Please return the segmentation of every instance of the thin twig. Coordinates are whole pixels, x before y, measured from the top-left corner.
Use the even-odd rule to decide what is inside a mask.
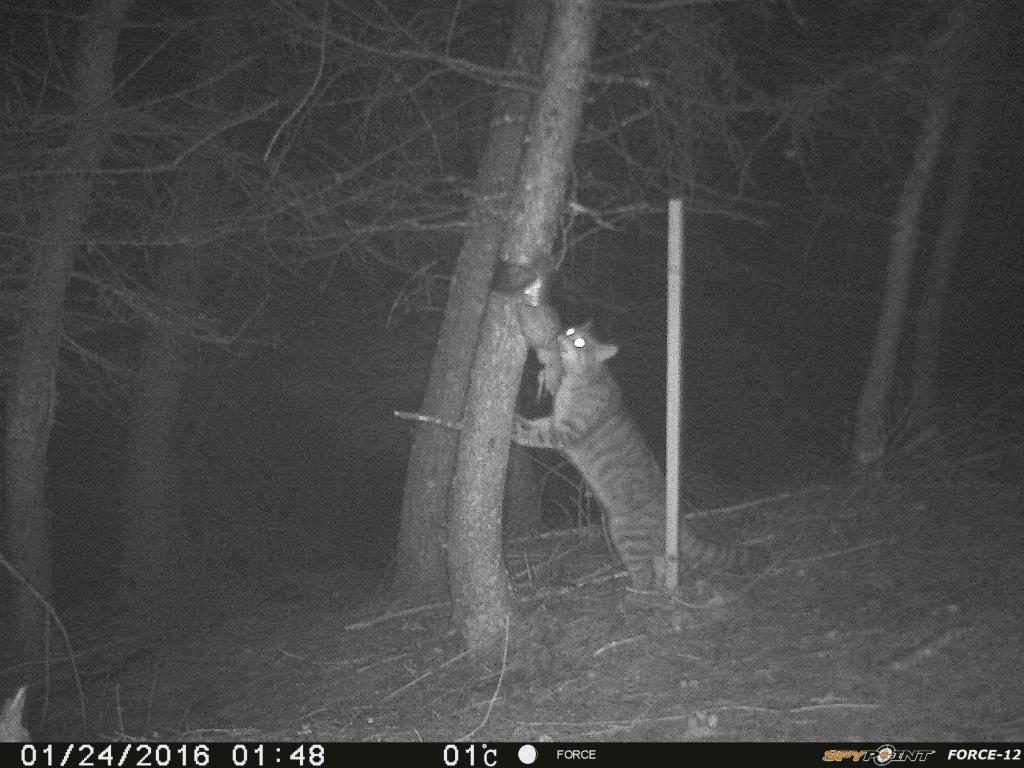
[[[469,651],[464,651],[449,660],[417,677],[395,690],[385,696],[381,701],[384,702],[391,700],[403,691],[415,685],[425,679],[435,674],[446,667],[458,661],[469,654]]]
[[[392,414],[397,418],[407,420],[417,421],[434,425],[457,431],[461,431],[462,427],[461,423],[456,423],[434,416],[407,411],[395,410]]]
[[[349,624],[343,627],[343,631],[351,631],[365,629],[395,618],[400,618],[434,610],[450,605],[450,601],[445,600],[414,606],[407,609],[385,613],[378,615],[366,620]]]
[[[459,741],[467,741],[472,739],[486,724],[497,701],[499,692],[507,669],[507,663],[509,647],[510,627],[510,616],[506,613],[505,620],[505,633],[501,669],[499,674],[499,678],[489,701],[487,709],[480,723],[471,731],[460,738]]]
[[[264,162],[269,162],[270,154],[281,133],[288,124],[292,122],[309,101],[321,80],[325,68],[327,29],[329,25],[329,5],[325,0],[322,11],[321,36],[319,55],[318,69],[305,93],[293,110],[277,128],[269,141],[263,157]],[[274,169],[275,174],[284,158],[283,153]]]
[[[44,606],[48,616],[56,625],[62,636],[69,655],[68,659],[71,665],[74,679],[79,695],[80,710],[84,727],[87,722],[86,702],[72,644],[65,626],[54,608],[46,598],[8,561],[4,555],[0,553],[0,564],[34,597]]]
[[[820,490],[827,490],[829,486],[819,485],[793,491],[787,491],[772,495],[764,496],[727,506],[698,510],[687,514],[687,518],[699,518],[741,511],[753,507],[761,506],[772,503],[801,497]]]
[[[828,552],[812,557],[802,558],[797,562],[806,563],[842,557],[855,552],[880,546],[884,544],[884,540],[873,540],[846,549]]]

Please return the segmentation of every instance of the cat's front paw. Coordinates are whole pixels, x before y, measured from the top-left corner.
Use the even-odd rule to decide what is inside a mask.
[[[554,447],[550,438],[550,420],[546,418],[530,420],[516,414],[512,440],[522,446],[538,448],[549,448]]]

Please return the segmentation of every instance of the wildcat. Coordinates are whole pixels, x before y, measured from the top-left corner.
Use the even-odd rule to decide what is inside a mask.
[[[514,440],[525,446],[558,449],[568,457],[604,509],[610,537],[630,575],[634,587],[647,590],[655,585],[656,566],[664,552],[665,502],[665,475],[653,452],[648,447],[638,426],[626,411],[620,389],[606,363],[619,349],[596,339],[589,324],[567,330],[558,341],[564,372],[554,395],[551,416],[531,420],[517,416]],[[747,573],[762,569],[769,559],[765,548],[722,545],[700,539],[680,519],[678,552],[681,566]]]

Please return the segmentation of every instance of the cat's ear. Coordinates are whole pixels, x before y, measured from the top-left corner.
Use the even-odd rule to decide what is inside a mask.
[[[594,353],[596,357],[599,361],[604,361],[613,357],[619,352],[619,345],[600,343],[596,343]]]

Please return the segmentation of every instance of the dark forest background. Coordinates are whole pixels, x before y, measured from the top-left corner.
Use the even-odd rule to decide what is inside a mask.
[[[139,505],[139,462],[176,463],[175,531],[191,580],[256,571],[276,547],[324,562],[384,573],[393,557],[411,427],[391,414],[420,404],[498,88],[537,88],[503,68],[515,7],[506,2],[221,2],[136,2],[127,9],[112,64],[112,88],[87,110],[76,95],[76,61],[95,4],[57,1],[0,7],[3,71],[0,81],[0,363],[9,392],[33,306],[37,252],[53,246],[60,188],[84,177],[91,183],[78,230],[66,232],[71,272],[59,305],[60,347],[54,417],[45,457],[54,605],[68,607],[108,598],[126,578],[125,553]],[[1012,4],[977,2],[604,2],[584,117],[556,248],[562,271],[557,305],[565,323],[593,317],[602,336],[622,345],[613,366],[653,446],[664,440],[665,199],[683,194],[687,209],[685,461],[692,472],[752,494],[837,476],[850,466],[856,406],[871,353],[895,222],[931,93],[946,88],[954,107],[920,222],[911,298],[918,296],[941,233],[957,134],[976,116],[980,131],[944,319],[935,395],[941,411],[975,413],[1024,385],[1022,104],[1019,18]],[[136,454],[140,379],[153,344],[171,344],[176,393],[169,456]],[[901,377],[890,406],[894,450],[911,403],[909,375]],[[72,172],[75,147],[90,130],[100,144],[95,167]],[[967,28],[953,55],[943,45]]]

